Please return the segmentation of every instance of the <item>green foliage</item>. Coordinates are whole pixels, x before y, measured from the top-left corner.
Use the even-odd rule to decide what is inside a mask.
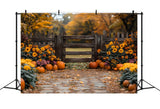
[[[119,71],[123,74],[122,75],[120,79],[120,84],[122,85],[124,80],[129,80],[130,84],[135,84],[133,83],[137,84],[137,72],[131,72],[128,68],[122,71]]]
[[[24,66],[29,64],[25,64],[21,65],[21,78],[23,78],[25,82],[25,88],[31,87],[29,86],[32,85],[30,86],[35,87],[35,83],[37,80],[37,75],[35,74],[37,71],[35,67],[31,67],[30,65],[31,69],[30,70],[26,70],[25,71]]]

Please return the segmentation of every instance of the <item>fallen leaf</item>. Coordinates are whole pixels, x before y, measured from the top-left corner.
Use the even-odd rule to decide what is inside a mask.
[[[107,79],[111,79],[111,77],[107,77]]]
[[[85,82],[81,81],[80,80],[80,84],[83,84]]]

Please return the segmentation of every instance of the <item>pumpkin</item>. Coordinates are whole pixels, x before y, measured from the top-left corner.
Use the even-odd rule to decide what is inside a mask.
[[[116,65],[117,69],[118,69],[124,66],[122,65],[124,64],[118,64]]]
[[[38,72],[40,67],[41,66],[39,66],[35,68],[37,69]]]
[[[123,84],[124,87],[129,87],[127,86],[131,83],[127,80],[125,80],[124,79]]]
[[[134,89],[136,88],[134,84],[129,84],[128,89],[130,91],[136,90]]]
[[[23,78],[21,78],[21,90],[24,90],[25,88],[25,82]]]
[[[48,64],[44,67],[49,71],[53,70],[52,69],[52,65],[50,64]]]
[[[137,90],[137,85],[135,84],[133,84],[134,88],[134,90]]]
[[[100,68],[104,68],[105,67],[105,63],[104,62],[100,62],[99,64]]]
[[[97,58],[96,62],[99,66],[99,63],[103,62],[102,61],[98,59]]]
[[[115,71],[119,70],[115,67],[115,68],[112,69]]]
[[[30,62],[36,66],[37,65],[36,61],[34,61]]]
[[[45,68],[41,66],[39,67],[37,67],[38,73],[45,73]]]
[[[98,66],[99,65],[95,62],[90,62],[89,64],[89,68],[94,69],[96,69]]]
[[[57,63],[58,69],[63,70],[65,67],[65,63],[61,61],[58,61]]]
[[[54,65],[52,69],[54,70],[58,70],[58,66],[56,65]]]
[[[104,67],[106,68],[104,69],[110,70],[112,68],[110,67],[112,66],[108,65]]]

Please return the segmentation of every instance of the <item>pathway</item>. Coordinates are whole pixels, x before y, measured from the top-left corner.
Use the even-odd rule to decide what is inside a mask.
[[[45,73],[41,74],[37,74],[38,80],[36,84],[36,88],[34,90],[30,89],[27,89],[22,92],[24,93],[132,93],[125,89],[120,87],[119,82],[118,82],[121,75],[118,71],[108,71],[104,69],[92,69],[76,70],[71,70],[65,69],[67,70],[48,71]]]

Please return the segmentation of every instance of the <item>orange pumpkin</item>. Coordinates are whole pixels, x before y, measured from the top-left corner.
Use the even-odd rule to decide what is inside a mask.
[[[45,68],[41,66],[39,67],[37,67],[38,73],[45,73]]]
[[[65,63],[61,61],[58,61],[57,63],[58,69],[63,70],[65,67]]]
[[[117,69],[118,69],[124,66],[122,65],[124,64],[118,64],[116,65]]]
[[[131,83],[127,80],[126,80],[124,81],[123,82],[123,86],[125,87],[129,87],[127,86]]]
[[[135,84],[133,84],[134,88],[134,90],[137,90],[137,85]]]
[[[58,66],[56,65],[54,65],[53,68],[53,70],[58,70]]]
[[[131,91],[135,90],[136,86],[135,88],[135,85],[131,84],[128,86],[128,90]]]
[[[36,66],[37,65],[36,61],[34,61],[30,62]]]
[[[96,69],[98,66],[99,65],[95,62],[90,62],[89,64],[89,68],[94,69]]]
[[[25,88],[25,82],[23,78],[21,78],[21,90],[24,90]]]
[[[112,66],[108,65],[104,67],[106,68],[104,69],[110,70],[112,68],[110,67]]]
[[[38,72],[40,67],[41,66],[39,66],[35,68],[37,69]]]
[[[48,64],[44,67],[49,71],[53,70],[52,69],[52,65],[50,64]]]
[[[98,59],[97,58],[96,62],[99,66],[99,63],[103,62],[102,61]]]
[[[104,68],[105,67],[105,63],[104,62],[100,62],[99,64],[100,68]]]

